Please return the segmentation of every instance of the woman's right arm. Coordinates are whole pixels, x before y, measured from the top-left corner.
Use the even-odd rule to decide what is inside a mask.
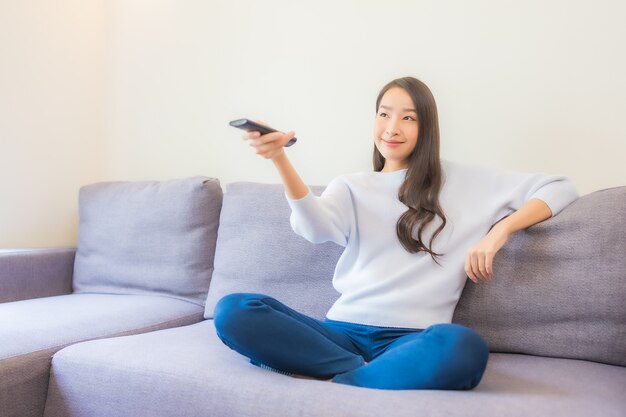
[[[261,135],[257,132],[244,133],[244,137],[260,156],[272,160],[278,171],[283,183],[288,201],[292,209],[290,220],[292,227],[295,232],[311,242],[316,243],[332,241],[345,247],[350,228],[350,222],[346,217],[352,210],[350,197],[345,191],[345,186],[338,181],[331,182],[325,190],[321,197],[317,197],[312,194],[309,187],[304,183],[289,160],[284,150],[284,145],[296,135],[292,132],[285,133],[277,132]]]

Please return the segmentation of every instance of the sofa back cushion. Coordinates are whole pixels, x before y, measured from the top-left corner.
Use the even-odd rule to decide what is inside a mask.
[[[89,185],[81,188],[79,195],[79,228],[77,249],[74,267],[73,290],[78,293],[133,294],[157,294],[186,300],[202,305],[206,297],[213,269],[214,253],[222,199],[222,190],[218,180],[205,177],[194,177],[160,182],[108,182]]]
[[[513,235],[495,258],[493,280],[485,284],[474,284],[468,281],[455,311],[454,321],[472,327],[485,337],[492,351],[521,353],[548,356],[583,359],[625,366],[626,360],[626,186],[591,193],[580,198],[553,218]]]
[[[243,292],[262,293],[273,297],[301,312],[317,318],[322,318],[338,296],[332,285],[333,272],[343,248],[333,243],[312,244],[293,232],[289,221],[291,210],[285,198],[283,185],[240,182],[229,184],[226,189],[220,221],[214,272],[206,303],[205,318],[212,318],[215,305],[220,298],[230,293]],[[319,196],[324,187],[311,187],[313,192]]]

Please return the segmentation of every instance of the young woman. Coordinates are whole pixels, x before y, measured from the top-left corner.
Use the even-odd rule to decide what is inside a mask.
[[[415,78],[407,77],[391,81],[381,90],[376,102],[376,116],[374,126],[374,171],[341,176],[331,181],[320,197],[314,196],[289,162],[283,147],[294,136],[294,132],[261,135],[257,132],[246,133],[244,137],[260,156],[273,161],[282,179],[292,212],[290,220],[294,231],[313,243],[332,241],[345,247],[335,269],[333,284],[341,295],[322,321],[310,318],[263,294],[231,294],[221,300],[215,308],[215,325],[219,336],[226,345],[249,358],[253,364],[285,373],[332,380],[337,383],[381,389],[471,389],[478,385],[486,366],[489,352],[485,341],[471,329],[450,322],[467,277],[474,282],[489,281],[493,274],[493,258],[511,234],[555,215],[578,197],[575,190],[565,177],[488,171],[440,160],[438,116],[435,101],[427,86]]]

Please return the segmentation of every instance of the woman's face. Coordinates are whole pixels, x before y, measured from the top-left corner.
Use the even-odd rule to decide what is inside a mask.
[[[386,91],[381,100],[376,117],[374,128],[374,134],[375,146],[385,159],[385,165],[382,171],[393,171],[408,167],[408,158],[416,146],[419,128],[417,118],[417,114],[412,100],[407,92],[399,87],[393,87]]]

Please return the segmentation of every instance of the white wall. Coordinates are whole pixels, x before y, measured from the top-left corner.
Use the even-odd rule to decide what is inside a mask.
[[[77,189],[81,185],[104,178],[104,162],[102,158],[103,118],[103,92],[104,1],[58,0],[53,2],[32,0],[0,0],[0,247],[75,245],[77,224]]]
[[[101,49],[103,66],[87,64],[93,82],[103,78],[101,156],[90,158],[76,169],[78,178],[97,177],[110,180],[166,179],[201,174],[220,178],[223,184],[234,181],[279,182],[271,163],[254,155],[227,121],[238,117],[262,118],[278,128],[296,130],[300,141],[287,152],[307,183],[326,183],[340,173],[371,169],[371,129],[377,92],[388,80],[405,75],[417,76],[429,85],[438,100],[444,157],[504,169],[562,173],[570,176],[583,194],[598,189],[626,184],[626,126],[619,117],[626,107],[626,58],[624,52],[626,4],[620,0],[583,1],[389,0],[383,2],[322,0],[316,2],[233,0],[108,0],[102,15],[106,18],[105,41]],[[25,213],[26,203],[48,204],[59,197],[64,200],[63,222],[76,222],[75,213],[67,208],[75,203],[75,180],[63,179],[48,194],[17,201],[18,226],[24,229],[31,217],[40,218],[47,212],[42,206]],[[41,173],[49,171],[48,155],[36,156],[16,182],[19,189],[38,180]],[[45,129],[23,133],[33,144],[42,142]],[[35,22],[26,21],[27,28],[0,29],[7,33],[28,34]],[[1,181],[3,188],[14,183],[15,163]],[[47,242],[34,228],[29,243]],[[85,88],[72,87],[74,101],[83,96]],[[97,29],[84,28],[86,38],[99,36]],[[9,226],[5,211],[0,213],[0,227]],[[17,189],[8,193],[8,201],[19,200]],[[72,124],[57,122],[56,129],[71,129]],[[18,234],[4,242],[21,244]],[[22,99],[19,91],[12,91],[12,98]],[[95,51],[85,61],[95,63]],[[10,151],[20,158],[26,151]]]
[[[582,192],[626,184],[626,127],[620,115],[626,107],[626,58],[624,54],[626,3],[622,1],[423,1],[263,1],[143,1],[115,0],[112,31],[113,63],[110,139],[114,154],[109,162],[109,175],[119,179],[163,178],[200,173],[219,177],[223,183],[240,180],[278,182],[272,164],[255,156],[226,122],[237,117],[260,118],[283,130],[295,129],[301,141],[288,152],[307,183],[325,183],[342,172],[371,169],[371,128],[377,91],[390,79],[410,74],[423,80],[432,88],[439,105],[444,157],[500,168],[568,174]]]

